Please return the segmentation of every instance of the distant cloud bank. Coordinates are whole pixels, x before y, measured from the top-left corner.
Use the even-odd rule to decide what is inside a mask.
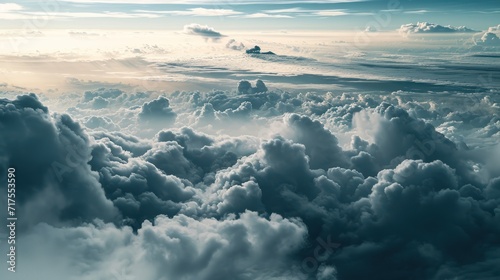
[[[402,25],[398,31],[401,33],[409,34],[414,33],[467,33],[478,32],[478,31],[468,28],[464,26],[455,27],[450,25],[444,26],[437,24],[425,22],[418,22],[415,24],[411,23]]]

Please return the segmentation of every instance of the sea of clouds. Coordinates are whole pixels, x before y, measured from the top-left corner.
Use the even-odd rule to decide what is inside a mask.
[[[276,34],[243,41],[204,25],[188,24],[179,35],[180,44],[134,44],[134,34],[121,38],[131,44],[125,51],[113,45],[92,55],[49,51],[22,55],[0,54],[5,67],[14,67],[0,87],[0,182],[6,182],[6,169],[16,167],[18,223],[18,265],[16,275],[0,268],[1,279],[175,280],[366,279],[493,279],[500,274],[500,104],[498,74],[498,26],[479,33],[468,28],[421,23],[403,25],[399,31],[384,35],[370,32],[368,44],[320,39],[306,33],[288,45]],[[58,36],[73,38],[75,45],[110,40],[117,35],[74,32]],[[244,54],[245,49],[261,43],[264,50],[272,50],[276,55]],[[52,85],[52,77],[65,78],[66,90]],[[7,201],[7,191],[0,191],[0,201]],[[50,43],[41,35],[39,47]],[[376,36],[385,37],[383,46],[376,41]],[[0,219],[5,220],[6,212],[0,210]],[[391,44],[392,37],[399,36],[397,43]],[[197,35],[201,42],[190,44]],[[2,228],[0,241],[7,236]],[[178,56],[180,47],[187,52]],[[168,83],[169,89],[157,90]],[[140,84],[126,84],[132,79]]]
[[[466,94],[415,94],[399,91],[386,94],[328,93],[295,93],[268,89],[264,81],[243,81],[232,90],[224,91],[159,93],[155,92],[127,92],[117,89],[105,88],[62,96],[54,100],[44,95],[26,94],[0,99],[0,170],[16,167],[18,208],[18,271],[12,279],[197,279],[492,279],[499,274],[500,248],[500,146],[499,97],[485,92]],[[46,104],[56,107],[67,106],[64,111],[53,112]]]

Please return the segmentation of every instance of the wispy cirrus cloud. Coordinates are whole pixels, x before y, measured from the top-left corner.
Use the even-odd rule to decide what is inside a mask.
[[[50,13],[44,12],[25,12],[17,14],[20,20],[27,17],[25,16],[35,16],[55,18],[157,18],[162,16],[157,14],[147,13],[138,13],[116,12],[48,12]]]
[[[321,10],[315,9],[305,9],[298,7],[282,9],[265,10],[264,13],[271,14],[295,15],[310,16],[332,17],[334,16],[357,15],[372,15],[372,13],[360,12],[352,11],[345,9],[325,9]]]
[[[212,0],[176,0],[172,1],[168,0],[65,0],[65,2],[84,3],[97,3],[120,4],[182,4],[187,5],[210,4],[220,4],[220,1]],[[271,2],[274,4],[283,4],[324,3],[343,3],[366,2],[366,0],[304,0],[300,1],[294,0],[290,1],[288,0],[279,0]],[[227,2],[226,4],[234,4],[238,5],[247,4],[270,4],[270,1],[254,0],[234,0],[230,2],[232,3]]]
[[[0,19],[7,20],[17,20],[32,19],[38,17],[50,18],[54,19],[61,18],[63,19],[68,18],[155,18],[160,17],[160,15],[148,12],[136,12],[132,13],[128,12],[113,12],[109,11],[99,12],[69,12],[47,11],[31,11],[27,10],[22,6],[18,4],[14,3],[6,3],[4,4],[0,4]]]
[[[244,13],[230,9],[217,9],[197,8],[193,8],[187,10],[181,11],[177,10],[171,11],[163,11],[141,10],[136,10],[135,12],[141,13],[166,14],[170,15],[189,16],[208,16],[206,17],[215,16],[227,16],[240,15]]]
[[[292,18],[292,16],[280,14],[276,14],[258,13],[252,13],[254,14],[249,14],[242,17],[247,18]]]

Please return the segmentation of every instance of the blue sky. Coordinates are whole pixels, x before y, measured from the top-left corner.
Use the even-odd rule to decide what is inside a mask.
[[[176,30],[188,23],[196,22],[209,25],[222,30],[283,30],[307,29],[312,30],[347,30],[362,29],[374,22],[381,24],[382,30],[393,30],[406,23],[421,21],[426,21],[444,25],[465,25],[480,31],[497,24],[500,13],[500,5],[498,0],[468,1],[432,0],[392,0],[354,1],[344,0],[322,1],[275,1],[271,2],[258,0],[224,1],[196,0],[182,1],[150,0],[145,1],[133,0],[77,0],[67,1],[46,0],[42,1],[8,1],[0,6],[0,28],[22,28],[26,22],[33,21],[43,22],[43,28],[120,29],[157,29]]]

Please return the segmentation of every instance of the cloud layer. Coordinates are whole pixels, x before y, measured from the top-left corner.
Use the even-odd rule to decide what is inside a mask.
[[[153,92],[133,93],[107,88],[67,96],[73,105],[63,113],[54,113],[34,94],[0,100],[0,167],[4,170],[13,165],[17,169],[20,219],[19,248],[25,269],[19,268],[19,279],[43,278],[58,279],[319,279],[488,279],[497,276],[500,257],[500,172],[498,168],[500,130],[497,97],[482,93],[463,97],[458,95],[431,102],[425,97],[400,91],[387,95],[292,93],[268,88],[263,81],[250,82],[243,79],[232,91],[178,92],[168,95]],[[43,269],[47,264],[46,252],[52,252],[59,269]]]

